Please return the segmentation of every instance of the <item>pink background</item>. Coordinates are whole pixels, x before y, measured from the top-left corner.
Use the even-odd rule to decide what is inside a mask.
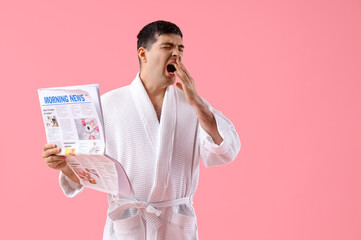
[[[99,83],[101,93],[129,84],[138,70],[136,50],[136,35],[143,26],[153,20],[164,19],[177,23],[184,33],[185,63],[196,82],[199,93],[232,120],[242,141],[242,149],[234,163],[223,167],[208,169],[201,167],[200,182],[195,201],[200,239],[293,240],[347,239],[356,240],[361,239],[361,55],[361,0],[256,1],[252,0],[235,1],[128,1],[94,1],[0,0],[0,79],[3,87],[0,94],[1,112],[0,164],[1,224],[0,239],[101,239],[106,215],[107,204],[106,195],[92,190],[87,190],[75,199],[65,199],[58,185],[58,172],[47,167],[40,156],[42,147],[46,141],[37,94],[37,88],[95,83]]]

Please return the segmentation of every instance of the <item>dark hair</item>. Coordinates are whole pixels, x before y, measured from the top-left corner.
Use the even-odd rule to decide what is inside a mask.
[[[162,34],[175,34],[179,35],[183,37],[182,33],[178,26],[170,22],[160,20],[148,24],[138,33],[137,38],[137,49],[141,48],[139,47],[144,47],[144,48],[149,50],[151,48],[152,44],[156,42],[156,37],[161,35]]]

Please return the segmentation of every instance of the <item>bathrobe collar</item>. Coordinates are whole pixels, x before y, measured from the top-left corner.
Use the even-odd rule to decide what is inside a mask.
[[[140,78],[138,73],[136,77],[131,84],[132,97],[147,133],[148,138],[156,156],[157,162],[155,163],[156,169],[156,176],[157,183],[154,185],[162,188],[167,185],[169,174],[169,168],[171,163],[174,143],[175,128],[177,119],[178,99],[177,92],[173,86],[168,86],[165,93],[163,101],[160,122],[158,120],[155,110]]]

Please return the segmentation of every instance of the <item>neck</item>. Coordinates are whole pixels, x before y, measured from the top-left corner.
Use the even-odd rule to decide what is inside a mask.
[[[155,79],[152,79],[150,75],[144,74],[142,71],[140,74],[140,80],[141,80],[146,91],[150,99],[156,99],[163,98],[166,90],[167,86],[165,86]]]

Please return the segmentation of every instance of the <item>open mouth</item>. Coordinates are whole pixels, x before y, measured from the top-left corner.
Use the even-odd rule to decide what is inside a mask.
[[[167,71],[172,74],[174,74],[174,73],[176,70],[175,66],[172,64],[168,64],[167,67]]]

